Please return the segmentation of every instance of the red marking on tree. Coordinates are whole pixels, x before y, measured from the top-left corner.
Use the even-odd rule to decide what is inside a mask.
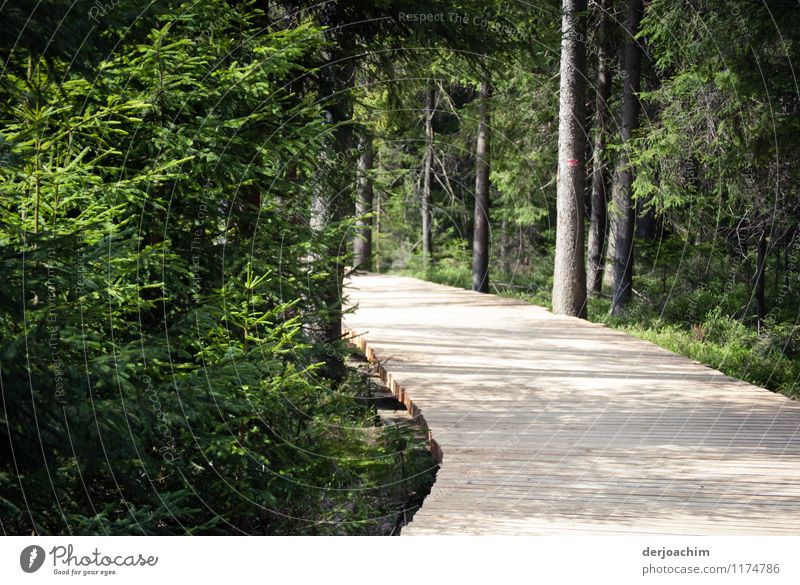
[[[579,162],[578,159],[570,158],[571,159],[567,159],[567,162],[568,166],[573,167],[578,166]]]

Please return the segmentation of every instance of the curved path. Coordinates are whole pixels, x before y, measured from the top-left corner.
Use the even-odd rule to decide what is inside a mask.
[[[390,384],[413,411],[424,416],[442,463],[434,488],[403,534],[453,534],[661,533],[668,534],[800,534],[800,403],[734,379],[712,369],[612,329],[573,318],[555,316],[543,308],[492,295],[485,295],[402,277],[369,274],[352,278],[348,290],[350,303],[359,307],[346,317],[346,325],[391,376]]]

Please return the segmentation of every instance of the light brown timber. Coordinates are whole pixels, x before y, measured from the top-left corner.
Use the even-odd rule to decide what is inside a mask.
[[[718,371],[602,325],[564,316],[515,300],[437,285],[405,277],[368,274],[351,279],[348,302],[358,308],[346,317],[347,331],[380,367],[383,380],[429,430],[432,451],[441,464],[433,490],[402,534],[798,534],[800,525],[800,403],[724,375]]]

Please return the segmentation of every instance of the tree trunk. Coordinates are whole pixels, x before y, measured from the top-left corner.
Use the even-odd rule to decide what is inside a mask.
[[[318,84],[320,98],[325,108],[326,121],[334,127],[325,138],[327,156],[322,161],[316,176],[316,187],[312,193],[310,226],[319,238],[325,237],[329,229],[338,225],[354,211],[352,191],[354,162],[352,156],[353,131],[350,124],[353,114],[353,99],[350,91],[354,86],[353,38],[341,32],[342,21],[345,17],[338,2],[329,2],[321,9],[320,22],[326,29],[326,38],[330,43],[325,52],[325,62],[320,69]],[[340,237],[328,240],[326,251],[314,260],[321,270],[326,270],[330,275],[318,292],[323,310],[319,318],[315,335],[322,348],[321,360],[325,362],[324,375],[338,382],[344,376],[344,365],[337,350],[342,338],[342,295],[344,275],[343,251]]]
[[[757,246],[757,264],[756,268],[754,289],[756,305],[757,325],[757,330],[760,335],[766,315],[765,296],[765,276],[767,244],[767,238],[768,228],[764,227],[759,238]]]
[[[614,206],[611,224],[611,236],[613,240],[613,254],[611,261],[613,288],[611,315],[618,315],[631,296],[632,286],[634,251],[635,207],[632,200],[632,186],[633,178],[627,151],[632,134],[638,125],[640,106],[639,98],[642,49],[634,37],[638,31],[643,11],[643,0],[628,0],[627,21],[627,43],[625,49],[625,74],[623,90],[623,110],[621,136],[622,148],[617,162],[612,199]]]
[[[375,219],[374,224],[375,230],[373,239],[374,245],[373,270],[380,272],[381,268],[381,249],[380,245],[381,237],[382,199],[380,190],[379,189],[375,197]]]
[[[553,312],[586,318],[586,277],[584,255],[585,131],[586,57],[585,41],[587,0],[562,0],[562,31],[560,75],[559,132],[556,250],[555,255],[553,293]]]
[[[356,204],[356,236],[354,242],[354,267],[366,270],[372,270],[372,234],[373,188],[370,173],[373,167],[373,147],[371,134],[365,132],[362,137],[361,152],[359,157],[358,172],[358,182]]]
[[[431,228],[432,218],[431,206],[432,200],[433,167],[434,153],[434,142],[433,119],[435,104],[435,86],[430,82],[426,91],[426,100],[424,112],[425,118],[425,147],[423,186],[421,205],[422,223],[422,248],[423,268],[427,271],[430,265],[432,250],[432,232]]]
[[[490,141],[490,109],[489,101],[491,94],[490,74],[486,71],[480,85],[479,100],[479,122],[476,149],[476,174],[472,274],[473,290],[484,293],[489,293],[489,251],[490,237],[489,209],[490,203],[489,199]]]
[[[591,214],[588,237],[588,272],[587,279],[589,295],[599,295],[602,290],[604,251],[608,226],[607,225],[608,188],[609,184],[606,147],[609,121],[609,112],[608,103],[611,93],[611,69],[610,62],[611,56],[610,37],[608,30],[609,13],[612,8],[613,0],[603,0],[601,5],[597,32],[598,38],[598,63],[596,87],[595,123],[596,131],[593,153],[591,204]]]

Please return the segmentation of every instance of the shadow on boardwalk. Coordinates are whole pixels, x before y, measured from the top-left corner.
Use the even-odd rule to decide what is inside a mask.
[[[354,277],[349,293],[358,310],[347,318],[348,327],[360,333],[421,410],[444,456],[435,487],[404,534],[449,533],[555,534],[563,532],[709,534],[796,534],[800,525],[800,403],[730,378],[716,371],[609,328],[576,319],[554,316],[544,309],[505,298],[479,294],[402,277],[369,275]]]

